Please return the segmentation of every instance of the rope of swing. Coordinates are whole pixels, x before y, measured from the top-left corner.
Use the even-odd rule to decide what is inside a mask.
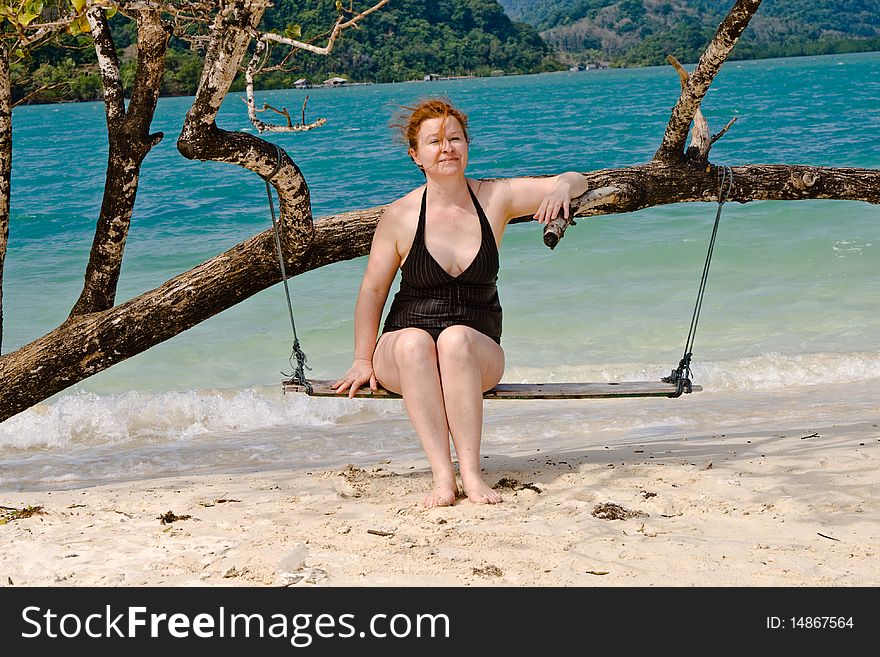
[[[288,361],[294,370],[292,374],[281,372],[287,379],[282,383],[287,384],[297,384],[305,387],[309,395],[313,392],[312,386],[305,376],[305,369],[312,369],[307,366],[307,357],[301,347],[297,334],[290,292],[287,281],[287,275],[282,250],[278,220],[276,218],[270,182],[279,171],[281,167],[282,155],[282,150],[277,144],[273,144],[276,150],[276,161],[275,166],[271,174],[264,178],[266,186],[268,201],[274,232],[275,247],[278,258],[289,314],[293,337],[292,351]],[[293,363],[295,357],[297,364]]]
[[[671,397],[679,397],[683,392],[692,393],[691,368],[690,369],[694,341],[707,281],[708,273],[712,257],[723,206],[730,194],[733,184],[733,173],[730,166],[722,166],[718,196],[718,206],[705,261],[698,293],[688,335],[686,341],[683,356],[677,368],[671,372],[669,376],[661,378],[664,382],[676,384],[676,393]]]

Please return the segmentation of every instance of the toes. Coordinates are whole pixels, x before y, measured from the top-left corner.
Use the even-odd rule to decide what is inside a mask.
[[[455,498],[455,494],[438,493],[429,495],[422,501],[425,508],[429,508],[451,506],[454,504]]]
[[[502,501],[501,495],[494,491],[490,491],[483,494],[478,494],[473,496],[469,496],[469,500],[474,503],[481,504],[495,504]]]

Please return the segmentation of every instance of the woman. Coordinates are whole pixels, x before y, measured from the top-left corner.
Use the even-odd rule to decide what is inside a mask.
[[[483,394],[501,381],[505,360],[501,345],[501,308],[497,295],[498,249],[506,224],[514,217],[531,215],[544,225],[563,211],[568,218],[570,200],[586,192],[586,178],[574,172],[543,178],[517,178],[481,181],[465,178],[469,141],[466,116],[444,99],[429,99],[412,108],[399,126],[409,147],[409,155],[425,176],[427,182],[389,205],[378,222],[355,308],[355,358],[347,374],[332,385],[337,392],[353,396],[361,386],[382,387],[401,394],[409,417],[427,455],[433,475],[433,490],[424,500],[424,507],[452,505],[459,493],[449,443],[450,434],[456,451],[463,492],[474,503],[498,503],[502,497],[485,482],[480,469]],[[377,342],[379,324],[390,287],[398,269],[402,270],[401,283]]]

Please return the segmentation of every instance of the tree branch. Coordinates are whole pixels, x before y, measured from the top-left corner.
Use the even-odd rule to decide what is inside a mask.
[[[251,123],[260,133],[268,131],[277,132],[294,132],[307,131],[321,126],[326,123],[326,118],[320,118],[310,123],[305,123],[305,102],[303,106],[303,117],[302,122],[295,125],[291,123],[289,114],[283,113],[288,119],[286,127],[261,121],[256,115],[259,110],[256,108],[254,96],[254,80],[258,71],[262,69],[262,61],[265,57],[268,49],[265,41],[257,41],[254,52],[245,72],[246,86],[246,98],[245,102],[248,108],[248,113]],[[265,104],[263,110],[271,107]]]
[[[687,202],[716,202],[720,176],[718,167],[685,163],[674,165],[653,162],[625,169],[602,170],[584,174],[588,178],[589,191],[571,203],[571,218],[632,212],[654,206]],[[849,168],[833,168],[774,164],[733,166],[733,186],[726,200],[744,203],[757,200],[793,200],[816,199],[857,200],[876,204],[880,203],[880,170]],[[557,219],[545,228],[544,240],[546,245],[554,249],[571,220]],[[511,223],[532,221],[531,217],[514,218]]]
[[[8,244],[11,201],[12,139],[12,95],[10,74],[9,45],[5,40],[0,39],[0,354],[2,354],[3,324],[3,275]]]
[[[715,76],[747,26],[752,16],[760,6],[761,0],[737,0],[727,16],[719,26],[716,34],[703,54],[681,93],[668,122],[662,142],[654,157],[658,161],[669,161],[683,158],[685,141],[692,121]]]
[[[125,116],[124,92],[120,72],[119,61],[107,18],[102,8],[98,6],[92,6],[85,13],[90,26],[103,87],[106,119],[109,129],[113,129]]]
[[[104,89],[109,151],[104,192],[82,291],[71,311],[71,317],[107,309],[114,305],[124,251],[136,197],[142,162],[151,149],[162,140],[162,133],[150,134],[149,130],[158,100],[169,36],[158,10],[145,10],[138,12],[138,54],[136,80],[127,112],[125,106],[118,61],[108,21],[103,11],[99,8],[89,10],[88,14],[99,62]]]
[[[697,106],[694,113],[691,143],[685,155],[691,159],[706,162],[708,159],[708,154],[714,140],[710,136],[708,123],[703,114],[699,106]],[[689,77],[688,73],[673,55],[667,55],[667,61],[675,68],[679,75],[682,91],[685,90]],[[716,137],[720,137],[723,131]]]
[[[388,3],[389,0],[380,0],[378,3],[368,9],[361,12],[346,21],[340,16],[332,30],[325,46],[319,47],[312,44],[300,41],[273,33],[262,33],[253,35],[260,40],[276,42],[320,55],[326,55],[331,52],[336,41],[341,32],[350,27],[356,26],[357,23],[366,16],[376,11]]]
[[[272,33],[265,33],[255,34],[256,42],[255,50],[245,71],[246,83],[246,93],[249,117],[253,125],[261,133],[267,131],[281,132],[304,131],[318,127],[326,123],[326,119],[322,118],[306,125],[304,118],[302,123],[295,125],[280,126],[266,123],[258,119],[256,115],[256,106],[254,98],[254,80],[256,76],[265,66],[269,51],[267,45],[269,41],[280,43],[294,48],[308,51],[320,55],[327,55],[331,52],[338,37],[344,29],[355,27],[360,20],[384,6],[389,0],[382,0],[368,9],[357,14],[346,22],[341,15],[332,29],[326,45],[321,47]]]

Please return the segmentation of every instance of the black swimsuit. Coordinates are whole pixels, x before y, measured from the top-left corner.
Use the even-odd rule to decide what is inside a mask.
[[[493,231],[476,196],[467,186],[480,221],[482,238],[480,247],[472,262],[457,276],[453,276],[443,269],[430,253],[425,243],[426,205],[426,189],[423,194],[418,225],[410,251],[401,268],[402,274],[399,291],[395,294],[382,333],[413,327],[425,329],[436,341],[441,331],[456,324],[468,326],[488,336],[500,344],[502,321],[502,311],[496,286],[499,267],[499,256]]]

